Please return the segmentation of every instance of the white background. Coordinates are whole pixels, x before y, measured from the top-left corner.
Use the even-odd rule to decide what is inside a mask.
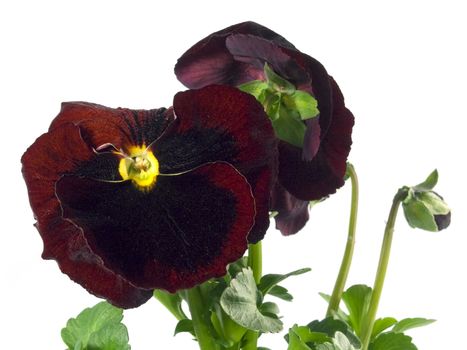
[[[163,1],[4,1],[0,4],[0,80],[1,148],[0,317],[1,349],[64,349],[59,333],[67,319],[99,301],[59,272],[55,262],[41,260],[42,242],[36,231],[20,169],[20,157],[26,149],[48,126],[63,101],[84,100],[114,107],[151,108],[171,105],[172,96],[183,88],[173,74],[173,66],[180,55],[193,44],[210,33],[244,20],[254,20],[280,33],[300,49],[320,60],[337,80],[356,119],[350,160],[355,164],[361,183],[361,196],[356,253],[349,283],[373,283],[383,229],[393,194],[402,185],[419,183],[436,166],[440,173],[439,191],[453,208],[451,228],[438,234],[410,229],[401,216],[397,222],[394,245],[379,315],[399,318],[420,316],[439,320],[434,324],[410,333],[421,350],[459,348],[465,333],[465,281],[467,262],[465,183],[465,140],[467,57],[465,49],[467,29],[462,1],[367,1],[212,1],[167,2]],[[346,187],[310,213],[312,218],[305,230],[293,237],[283,238],[274,228],[269,231],[264,242],[264,272],[285,272],[306,266],[313,267],[313,272],[284,283],[296,296],[294,303],[280,303],[286,329],[296,323],[304,324],[324,316],[326,305],[316,293],[332,289],[345,242],[350,191]],[[133,349],[196,349],[196,344],[186,335],[172,336],[175,321],[154,299],[138,309],[124,312]],[[286,349],[282,335],[262,336],[260,344],[275,349]]]

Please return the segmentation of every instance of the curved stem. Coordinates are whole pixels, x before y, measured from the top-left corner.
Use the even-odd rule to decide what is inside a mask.
[[[257,285],[258,285],[261,279],[262,275],[262,243],[261,241],[255,244],[250,244],[248,250],[248,266],[252,269],[254,278]],[[244,346],[241,348],[244,350],[256,350],[257,348],[258,332],[250,330],[245,333],[244,339]]]
[[[385,229],[384,237],[381,250],[380,257],[369,306],[365,317],[364,317],[361,337],[363,346],[362,349],[367,350],[369,345],[379,303],[381,296],[388,265],[394,231],[394,227],[399,207],[402,200],[406,197],[407,193],[406,189],[400,189],[393,199],[393,203],[391,207]]]
[[[352,164],[348,163],[347,168],[347,174],[350,178],[352,187],[350,218],[349,221],[347,242],[340,268],[328,306],[326,317],[332,316],[338,311],[344,288],[346,283],[352,260],[355,242],[355,236],[357,219],[359,190],[357,174]]]
[[[210,320],[208,310],[205,310],[204,306],[203,299],[200,288],[197,286],[192,288],[187,291],[188,302],[189,308],[192,318],[194,330],[199,344],[200,350],[215,350],[219,348],[215,341],[210,329],[209,324]]]

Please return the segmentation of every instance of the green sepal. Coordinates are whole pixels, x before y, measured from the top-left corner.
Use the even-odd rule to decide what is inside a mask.
[[[418,318],[407,318],[401,320],[395,324],[392,330],[392,332],[397,333],[402,333],[408,330],[424,326],[431,324],[437,320],[432,319]]]
[[[438,181],[438,172],[436,168],[427,178],[426,180],[421,183],[417,185],[412,187],[415,191],[420,192],[431,191],[436,185]]]
[[[282,330],[282,322],[278,319],[264,315],[259,310],[257,305],[261,303],[261,294],[258,290],[251,269],[243,269],[235,278],[231,280],[230,284],[224,291],[221,296],[220,301],[222,308],[231,319],[240,325],[250,330],[259,331],[266,333],[275,333]]]
[[[126,350],[130,349],[127,329],[121,322],[123,318],[123,310],[115,307],[106,302],[101,302],[90,308],[86,308],[75,318],[70,318],[67,323],[66,327],[61,330],[61,337],[70,350]]]
[[[428,208],[424,203],[413,196],[411,198],[410,194],[409,197],[402,204],[404,215],[409,225],[413,228],[419,228],[427,231],[436,232],[439,230],[434,217]]]
[[[181,319],[177,324],[174,331],[174,336],[180,333],[187,332],[195,336],[195,333],[192,320],[188,319]]]
[[[170,293],[166,291],[156,289],[154,292],[154,297],[170,311],[179,321],[187,318],[181,306],[182,301],[182,297],[177,293]]]
[[[349,312],[348,317],[348,322],[358,336],[361,336],[362,324],[364,318],[367,313],[372,293],[372,289],[365,285],[361,284],[359,285],[354,285],[348,288],[342,295],[342,299],[346,306]]]
[[[297,147],[302,148],[303,146],[305,134],[307,128],[304,122],[299,118],[298,112],[288,109],[281,105],[279,111],[279,117],[272,118],[268,112],[268,116],[272,119],[272,124],[277,137],[282,140],[287,142]]]
[[[269,86],[269,84],[263,81],[257,80],[253,81],[252,81],[239,85],[238,88],[239,89],[244,92],[253,95],[258,101],[262,102],[261,100],[265,90],[267,90]]]
[[[286,80],[284,79],[272,70],[267,63],[264,66],[264,73],[267,81],[271,89],[278,92],[290,95],[294,93],[296,90],[295,86]]]
[[[316,117],[319,113],[318,102],[312,95],[305,91],[300,90],[296,90],[292,95],[285,95],[283,98],[283,102],[288,109],[296,110],[300,116],[300,118],[302,121]]]
[[[258,288],[261,292],[264,295],[268,294],[272,288],[281,282],[289,277],[293,276],[297,276],[308,272],[312,270],[309,268],[303,268],[291,272],[286,274],[267,274],[263,276],[262,277],[258,286]]]
[[[401,333],[387,332],[388,333],[383,333],[376,337],[374,341],[369,344],[369,350],[417,350],[417,348],[412,342],[412,338],[408,336]]]

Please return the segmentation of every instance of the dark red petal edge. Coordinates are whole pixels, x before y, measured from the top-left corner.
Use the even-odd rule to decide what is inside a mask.
[[[145,144],[146,146],[155,141],[165,130],[173,120],[173,115],[164,108],[145,110],[135,110],[123,108],[111,108],[96,104],[85,102],[66,102],[62,104],[61,110],[57,117],[53,120],[49,130],[53,130],[62,125],[69,123],[80,126],[81,133],[84,140],[92,147],[96,149],[105,144],[112,144],[115,148],[124,150],[131,146]]]
[[[284,142],[279,142],[279,181],[282,186],[294,196],[302,200],[317,200],[336,192],[337,188],[343,187],[347,158],[352,144],[351,135],[354,119],[353,114],[344,106],[344,99],[337,85],[333,79],[329,78],[332,89],[333,105],[333,114],[331,123],[327,132],[321,141],[320,148],[313,160],[308,162],[302,159],[302,153],[300,149]]]
[[[194,45],[179,58],[175,67],[175,73],[178,79],[186,86],[190,88],[200,88],[212,84],[219,84],[238,85],[239,81],[244,81],[248,74],[248,65],[234,60],[231,54],[226,47],[225,39],[232,34],[249,34],[272,41],[278,45],[293,49],[293,45],[276,33],[265,27],[254,22],[243,22],[226,28],[217,32],[211,34]]]
[[[92,252],[87,244],[80,229],[62,218],[60,205],[55,194],[55,184],[63,173],[71,173],[79,163],[91,159],[94,154],[81,137],[80,128],[67,122],[38,138],[33,145],[29,147],[22,158],[22,171],[27,186],[31,206],[37,221],[36,226],[44,242],[43,259],[55,259],[63,273],[67,274],[71,279],[80,284],[91,293],[99,297],[105,298],[114,305],[124,308],[137,307],[151,298],[152,291],[137,288],[121,277],[104,267],[101,259]]]
[[[174,110],[177,117],[177,127],[170,131],[180,134],[186,133],[195,128],[210,129],[233,136],[235,143],[231,150],[225,149],[210,161],[220,160],[228,162],[235,166],[247,179],[251,186],[255,197],[257,211],[256,224],[251,233],[249,241],[254,244],[263,238],[269,225],[269,197],[277,177],[277,141],[270,121],[266,115],[262,106],[251,96],[231,87],[214,85],[198,90],[194,90],[178,93],[174,99]]]
[[[308,201],[302,201],[293,196],[277,183],[272,194],[272,206],[271,210],[277,212],[277,214],[274,218],[276,223],[276,228],[285,236],[294,234],[301,230],[305,225],[309,218],[309,214]]]

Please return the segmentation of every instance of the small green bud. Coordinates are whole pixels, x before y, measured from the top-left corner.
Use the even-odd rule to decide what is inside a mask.
[[[424,182],[418,185],[408,188],[407,197],[402,201],[402,205],[406,219],[411,227],[418,228],[428,231],[436,232],[448,227],[451,219],[451,213],[450,209],[442,197],[432,190],[436,184],[438,179],[437,171],[435,169]]]

